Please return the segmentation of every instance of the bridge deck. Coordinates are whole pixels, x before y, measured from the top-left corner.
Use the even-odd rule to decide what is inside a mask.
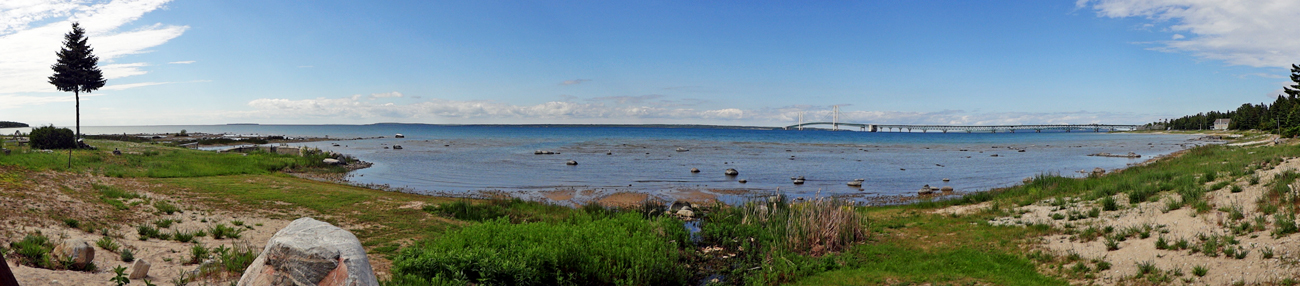
[[[809,126],[832,126],[836,127],[843,126],[854,127],[872,132],[897,130],[897,132],[928,131],[940,131],[945,133],[949,131],[984,132],[1014,132],[1018,130],[1033,130],[1038,133],[1044,130],[1053,130],[1066,131],[1081,130],[1092,131],[1137,130],[1141,125],[1086,124],[1037,124],[1015,125],[917,125],[883,124],[844,123],[826,122],[809,122],[795,125],[786,126],[785,129],[798,129]]]

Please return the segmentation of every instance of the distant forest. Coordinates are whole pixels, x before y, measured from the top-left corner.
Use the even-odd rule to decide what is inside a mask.
[[[1234,110],[1223,112],[1213,111],[1186,116],[1166,122],[1160,122],[1150,123],[1149,126],[1157,128],[1163,127],[1175,130],[1196,130],[1211,129],[1216,119],[1232,119],[1227,129],[1234,130],[1258,130],[1277,133],[1278,132],[1287,137],[1300,135],[1300,91],[1300,66],[1293,64],[1290,77],[1295,84],[1284,87],[1285,95],[1281,95],[1271,104],[1266,103],[1254,104],[1246,103]]]
[[[24,123],[7,121],[0,121],[0,128],[6,128],[25,127],[29,127],[29,125]]]

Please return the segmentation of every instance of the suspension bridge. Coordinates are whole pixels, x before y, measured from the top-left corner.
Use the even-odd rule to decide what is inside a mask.
[[[972,133],[976,132],[1003,133],[1014,133],[1018,131],[1028,131],[1041,132],[1045,130],[1061,132],[1086,131],[1098,132],[1107,131],[1129,131],[1138,130],[1142,125],[1087,124],[1034,124],[1012,125],[919,125],[897,124],[871,124],[838,122],[839,113],[838,106],[833,106],[832,122],[804,122],[803,113],[799,114],[799,123],[784,127],[785,130],[802,130],[806,127],[815,126],[829,126],[833,130],[840,130],[842,126],[870,132],[914,132],[919,131],[923,133],[933,131],[947,133],[951,131]]]

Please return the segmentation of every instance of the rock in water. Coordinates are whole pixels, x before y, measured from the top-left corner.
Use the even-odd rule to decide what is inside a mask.
[[[566,165],[579,165],[577,164],[579,163],[574,160],[568,160],[566,163]]]
[[[59,255],[59,259],[68,259],[73,262],[72,267],[76,269],[85,269],[86,266],[94,260],[94,247],[85,241],[81,240],[69,240],[53,249],[55,254]]]
[[[379,286],[364,249],[358,239],[348,231],[311,218],[299,218],[279,231],[270,239],[262,252],[246,270],[237,285],[242,286],[300,285],[339,286]]]
[[[148,276],[148,272],[150,268],[150,264],[143,260],[144,259],[140,259],[135,261],[131,267],[132,271],[128,278],[131,279],[140,279],[144,278]]]
[[[732,168],[729,168],[725,170],[725,175],[730,176],[735,176],[739,174],[738,171]]]
[[[333,165],[337,165],[341,163],[341,161],[336,159],[331,158],[327,158],[322,160],[322,162],[325,164]]]
[[[690,171],[692,173],[696,173],[700,172],[700,170],[696,168],[691,168]]]

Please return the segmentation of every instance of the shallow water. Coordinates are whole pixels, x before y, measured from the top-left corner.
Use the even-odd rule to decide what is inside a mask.
[[[812,130],[799,131],[683,128],[540,126],[457,126],[382,124],[376,125],[252,125],[105,127],[82,127],[87,134],[108,134],[187,131],[194,132],[355,138],[388,136],[384,139],[327,141],[301,144],[344,153],[375,164],[371,168],[355,171],[348,179],[362,184],[384,184],[416,192],[461,193],[483,190],[499,190],[528,196],[540,191],[561,189],[641,192],[663,197],[666,190],[695,189],[748,190],[766,194],[778,189],[791,197],[814,195],[860,197],[914,194],[922,185],[951,186],[960,192],[979,191],[1019,184],[1023,178],[1045,173],[1075,176],[1098,167],[1110,170],[1206,142],[1192,141],[1193,136],[1085,132],[1061,133],[882,133]],[[1086,156],[1098,152],[1121,154],[1132,152],[1142,155],[1140,159],[1112,158]],[[865,179],[861,189],[845,185],[855,179]],[[801,185],[792,184],[790,177],[804,176],[807,182]],[[724,176],[726,168],[738,169],[739,176]],[[535,150],[550,150],[560,154],[534,155]],[[404,139],[391,138],[396,132],[406,134]],[[564,164],[570,159],[580,163],[574,166]],[[401,144],[402,150],[384,148]],[[692,168],[701,169],[699,173],[688,172]]]

